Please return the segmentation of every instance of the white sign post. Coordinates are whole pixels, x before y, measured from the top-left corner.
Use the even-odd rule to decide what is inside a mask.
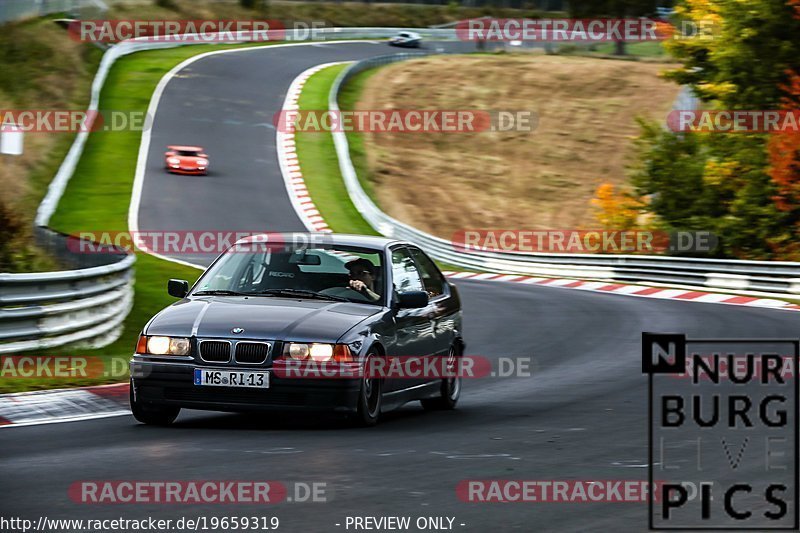
[[[15,155],[22,155],[23,151],[23,132],[15,126],[17,124],[9,124],[5,123],[0,126],[0,154]]]

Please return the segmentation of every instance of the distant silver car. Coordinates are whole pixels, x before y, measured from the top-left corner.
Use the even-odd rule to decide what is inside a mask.
[[[420,48],[422,39],[420,35],[414,32],[407,31],[403,31],[396,36],[390,39],[389,42],[390,46],[406,47],[411,48]]]

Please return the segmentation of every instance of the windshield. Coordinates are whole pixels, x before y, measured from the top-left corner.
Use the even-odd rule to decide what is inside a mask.
[[[239,296],[243,295],[322,299],[383,305],[382,254],[378,251],[348,247],[305,248],[298,250],[273,249],[255,244],[234,246],[199,279],[191,295],[215,294],[222,296]]]
[[[198,156],[202,152],[197,151],[183,150],[177,150],[175,155],[184,156]]]

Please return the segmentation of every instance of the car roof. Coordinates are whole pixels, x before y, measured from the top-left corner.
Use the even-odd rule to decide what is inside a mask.
[[[303,235],[316,236],[325,240],[320,241],[335,245],[342,246],[360,247],[381,250],[392,244],[400,244],[402,241],[385,237],[349,234],[331,233],[304,233],[300,232],[293,235]],[[258,242],[258,235],[253,235],[237,240],[235,244],[245,244],[252,241]]]
[[[176,145],[170,145],[166,147],[170,150],[185,151],[193,151],[202,152],[203,148],[198,146]]]

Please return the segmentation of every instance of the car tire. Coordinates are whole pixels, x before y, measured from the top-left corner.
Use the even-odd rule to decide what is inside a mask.
[[[129,398],[131,411],[134,417],[137,421],[147,425],[168,426],[176,419],[180,412],[180,407],[164,406],[156,406],[146,405],[140,402],[135,399],[133,382],[131,380],[130,385]]]
[[[440,397],[420,400],[423,408],[430,411],[439,410],[454,410],[460,397],[461,387],[461,376],[456,375],[456,377],[441,379]],[[448,354],[447,365],[448,371],[457,369],[457,365],[459,354],[455,347],[452,345]]]
[[[375,378],[370,378],[367,371],[369,358],[378,357],[376,353],[371,353],[366,356],[364,366],[364,376],[362,377],[361,388],[359,394],[357,410],[355,414],[354,421],[358,426],[365,427],[375,426],[379,421],[381,412],[382,398],[382,380]]]

